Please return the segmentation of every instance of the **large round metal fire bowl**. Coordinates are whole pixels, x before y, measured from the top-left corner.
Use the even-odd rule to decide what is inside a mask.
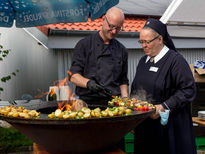
[[[15,118],[0,116],[0,119],[4,120],[8,122],[17,129],[23,134],[28,137],[48,152],[53,154],[70,153],[85,153],[94,152],[108,148],[114,146],[118,142],[129,132],[142,122],[142,121],[156,111],[140,112],[135,111],[130,115],[126,116],[122,116],[101,118],[79,119],[71,119],[67,120],[59,119],[48,119],[47,114],[41,114],[40,119],[29,119]]]

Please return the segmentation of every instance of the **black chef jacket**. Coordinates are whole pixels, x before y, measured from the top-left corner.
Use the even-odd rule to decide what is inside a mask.
[[[72,62],[70,70],[73,74],[79,73],[86,78],[95,80],[99,84],[112,91],[114,95],[120,95],[121,93],[120,89],[120,85],[124,84],[128,84],[127,72],[128,70],[128,54],[125,47],[121,43],[115,39],[111,40],[109,45],[105,44],[102,38],[100,37],[99,32],[94,34],[86,37],[78,42],[74,50]],[[103,92],[94,93],[86,88],[78,87],[77,85],[75,93],[81,98],[85,98],[82,100],[93,100],[106,99],[109,97]]]

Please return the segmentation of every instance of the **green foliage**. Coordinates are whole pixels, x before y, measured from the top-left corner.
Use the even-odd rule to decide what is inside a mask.
[[[3,59],[6,58],[11,51],[12,50],[3,49],[3,47],[4,46],[0,45],[0,61],[1,61],[5,60]],[[6,76],[0,78],[1,82],[5,82],[4,83],[11,79],[13,77],[11,76],[16,76],[16,73],[20,71],[18,69],[14,72],[13,72]],[[2,86],[1,88],[0,86],[0,95],[3,90]]]
[[[18,151],[19,148],[25,146],[32,146],[33,144],[33,142],[28,138],[15,129],[13,128],[1,128],[0,126],[0,153],[3,153],[14,152]]]
[[[7,57],[7,56],[11,50],[4,50],[2,45],[0,45],[0,61],[3,61],[3,58]]]

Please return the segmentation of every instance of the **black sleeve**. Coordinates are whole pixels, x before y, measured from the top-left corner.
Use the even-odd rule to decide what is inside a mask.
[[[86,59],[86,55],[85,51],[86,49],[84,43],[85,45],[85,40],[83,39],[84,40],[80,40],[76,45],[74,49],[73,55],[72,57],[72,61],[71,65],[70,70],[72,73],[73,74],[79,73],[79,74],[83,75],[83,72],[85,64]]]
[[[134,78],[131,85],[131,91],[130,95],[133,96],[131,95],[135,95],[137,87],[136,85],[137,83],[137,72],[139,68],[144,61],[146,57],[147,56],[145,56],[141,57],[141,59],[139,61],[138,65],[136,66],[136,70]]]
[[[184,58],[179,54],[174,60],[174,61],[171,67],[171,74],[173,81],[174,86],[175,84],[176,89],[175,93],[167,100],[165,101],[166,105],[170,108],[171,111],[180,108],[182,108],[193,101],[196,95],[196,91],[195,82],[190,68],[188,64]]]
[[[134,91],[136,90],[136,85],[135,87],[136,81],[136,72],[131,86],[131,93],[130,94],[131,96],[134,95]],[[137,69],[136,67],[136,71],[137,73]]]
[[[128,74],[128,53],[125,47],[121,49],[123,49],[123,54],[124,52],[123,56],[122,60],[123,59],[122,69],[121,78],[120,76],[121,80],[121,85],[124,84],[125,84],[129,85],[129,81],[127,76]]]

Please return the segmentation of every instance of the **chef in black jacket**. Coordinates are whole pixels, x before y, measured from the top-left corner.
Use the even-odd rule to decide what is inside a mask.
[[[196,154],[196,149],[190,106],[196,95],[196,91],[195,84],[192,73],[188,64],[181,54],[177,52],[173,43],[167,31],[166,25],[155,19],[148,19],[144,27],[140,32],[140,38],[139,43],[141,44],[145,54],[140,60],[136,70],[136,74],[131,87],[131,95],[140,99],[143,94],[148,101],[156,106],[156,113],[136,127],[135,132],[135,153],[144,154],[156,153],[159,154]],[[161,125],[159,111],[164,111],[165,109],[170,111],[167,125]]]
[[[124,13],[119,9],[115,7],[109,9],[106,14],[102,18],[102,29],[98,32],[92,35],[86,37],[78,42],[74,50],[72,62],[70,70],[72,74],[70,80],[70,81],[76,85],[76,89],[75,93],[84,101],[89,104],[98,104],[107,105],[112,95],[124,97],[128,97],[128,77],[127,79],[128,64],[127,60],[128,58],[128,54],[124,46],[118,41],[114,38],[119,32],[122,28],[124,20]]]

